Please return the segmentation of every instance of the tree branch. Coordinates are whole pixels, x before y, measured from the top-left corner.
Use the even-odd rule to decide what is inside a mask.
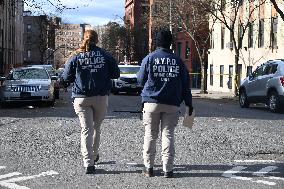
[[[276,10],[279,14],[283,21],[284,21],[284,14],[282,10],[280,9],[275,0],[270,0]]]

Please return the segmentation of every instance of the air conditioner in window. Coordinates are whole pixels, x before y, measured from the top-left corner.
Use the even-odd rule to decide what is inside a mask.
[[[234,49],[233,48],[233,42],[229,42],[226,44],[226,48]]]

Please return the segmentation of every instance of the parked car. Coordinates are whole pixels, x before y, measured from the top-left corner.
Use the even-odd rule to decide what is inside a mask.
[[[39,64],[41,65],[28,65],[28,67],[42,67],[46,69],[51,77],[55,76],[56,78],[57,76],[57,79],[52,81],[54,84],[53,83],[54,87],[54,91],[55,99],[59,99],[60,91],[60,81],[58,75],[56,71],[53,67],[52,65],[48,64],[41,64],[43,65]]]
[[[239,103],[242,108],[248,108],[251,103],[265,103],[272,112],[279,112],[284,105],[284,59],[277,59],[275,60],[270,60],[258,67],[257,67],[255,71],[242,81],[241,85],[239,89]]]
[[[11,70],[7,77],[1,77],[0,80],[3,82],[0,88],[0,101],[2,105],[15,102],[22,101],[27,101],[29,102],[34,101],[38,101],[45,102],[49,105],[53,106],[55,101],[54,88],[54,82],[51,81],[58,79],[54,76],[51,77],[48,73],[47,70],[41,67],[21,67],[19,68],[15,68]]]
[[[137,74],[140,68],[140,66],[138,65],[118,65],[118,66],[120,70],[120,76],[118,79],[114,79],[112,83],[112,90],[113,94],[117,94],[120,92],[133,92],[140,93],[142,89],[143,88],[139,86],[137,80]]]

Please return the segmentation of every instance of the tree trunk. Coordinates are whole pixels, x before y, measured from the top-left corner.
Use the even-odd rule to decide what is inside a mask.
[[[239,82],[241,78],[240,77],[238,69],[239,57],[239,50],[234,51],[236,52],[235,57],[235,69],[234,80],[234,84],[233,91],[235,96],[238,96]]]
[[[205,64],[204,58],[202,58],[200,59],[201,63],[200,61],[201,67],[201,89],[200,93],[202,94],[206,94],[208,93],[207,90],[207,70]]]

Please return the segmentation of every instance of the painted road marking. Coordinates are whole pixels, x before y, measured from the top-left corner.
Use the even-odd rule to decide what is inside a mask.
[[[5,169],[7,167],[3,166],[0,166],[0,169]]]
[[[234,162],[239,163],[276,163],[276,161],[274,160],[234,160]]]
[[[14,172],[12,173],[7,174],[3,175],[0,175],[0,180],[3,179],[4,179],[15,176],[17,176],[23,174],[18,172]]]
[[[253,173],[252,175],[263,177],[266,176],[264,175],[278,168],[277,166],[267,166],[269,167],[262,168],[262,169],[258,171]]]
[[[6,187],[10,189],[29,189],[28,187],[22,186],[19,185],[14,182],[19,182],[28,180],[37,178],[45,176],[57,175],[60,174],[56,172],[51,170],[52,171],[43,172],[37,175],[27,176],[13,178],[6,180],[4,180],[0,181],[0,186]]]
[[[244,173],[241,171],[247,168],[247,167],[242,166],[238,166],[233,168],[230,170],[226,171],[221,175],[227,178],[238,179],[236,180],[250,181],[255,183],[259,183],[272,186],[275,185],[277,184],[274,182],[267,181],[263,180],[252,180],[254,179],[249,177],[245,177],[234,175],[241,172]],[[269,168],[265,169],[268,170],[268,169]]]

